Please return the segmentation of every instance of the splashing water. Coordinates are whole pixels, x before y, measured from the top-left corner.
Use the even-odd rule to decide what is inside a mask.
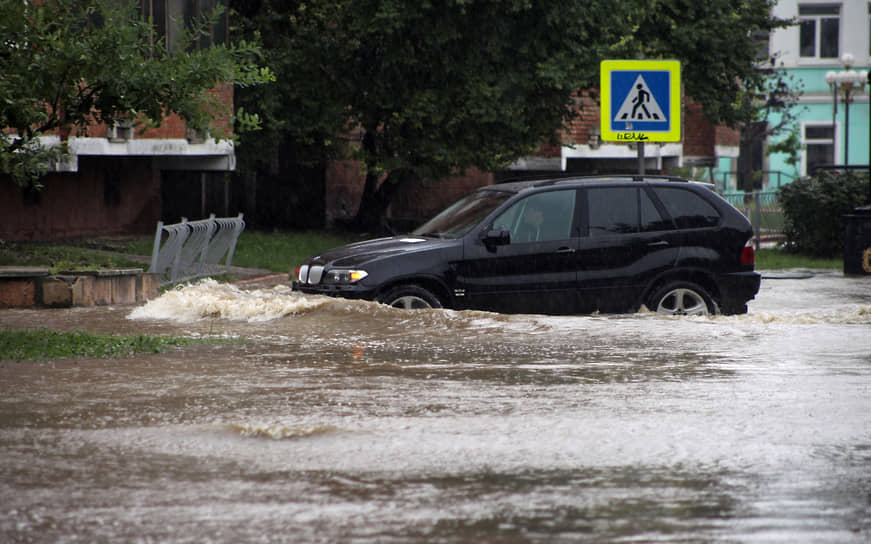
[[[220,283],[212,279],[205,279],[198,282],[172,290],[136,309],[127,317],[131,319],[154,319],[171,320],[179,322],[191,322],[205,318],[220,318],[235,321],[258,322],[268,321],[290,315],[306,312],[324,305],[332,299],[325,297],[304,296],[293,292],[286,286],[277,286],[271,289],[248,291],[243,290],[231,284]]]

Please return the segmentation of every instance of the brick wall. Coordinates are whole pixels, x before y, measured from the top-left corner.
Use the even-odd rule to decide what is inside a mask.
[[[702,112],[701,106],[687,101],[684,107],[684,120],[683,135],[684,157],[714,157],[715,137],[716,133],[713,125],[709,122],[705,118]]]
[[[563,137],[563,142],[572,145],[582,145],[590,143],[590,133],[598,134],[600,129],[600,104],[586,93],[575,98],[576,109],[580,113],[572,122]]]
[[[0,181],[0,239],[13,240],[46,240],[100,234],[153,232],[160,215],[160,172],[151,170],[148,159],[97,159],[84,157],[80,159],[78,173],[52,173],[43,178],[44,188],[29,201],[20,187],[7,180]]]

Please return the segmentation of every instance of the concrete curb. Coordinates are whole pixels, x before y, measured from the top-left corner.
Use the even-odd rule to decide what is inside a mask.
[[[35,267],[0,267],[0,308],[50,307],[57,308],[119,304],[133,304],[143,302],[157,297],[159,293],[159,275],[144,272],[140,269],[114,269],[87,271],[73,271],[50,275],[48,269]]]

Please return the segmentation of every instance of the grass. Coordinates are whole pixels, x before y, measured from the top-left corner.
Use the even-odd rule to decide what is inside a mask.
[[[168,350],[187,346],[193,343],[204,341],[177,337],[158,337],[142,335],[130,336],[104,335],[95,335],[77,331],[66,333],[47,329],[31,330],[4,330],[0,331],[0,360],[10,360],[14,361],[59,359],[72,357],[115,358],[128,357],[140,354],[160,353]]]
[[[843,258],[822,258],[812,257],[791,253],[777,249],[761,249],[756,252],[755,268],[759,270],[794,269],[794,268],[815,269],[839,269],[843,268]]]
[[[34,242],[6,242],[0,241],[0,266],[30,266],[47,267],[52,274],[62,271],[131,268],[142,268],[143,264],[122,255],[80,246],[73,242],[52,243]]]
[[[65,240],[54,242],[5,242],[0,239],[0,266],[36,266],[49,268],[51,272],[92,270],[110,268],[148,268],[148,260],[135,260],[127,256],[151,257],[155,237],[149,235],[140,236],[106,237]],[[278,232],[244,231],[237,242],[232,262],[236,266],[255,268],[284,273],[293,270],[306,258],[328,249],[361,239],[349,233],[316,231]]]
[[[362,239],[347,233],[313,231],[291,232],[272,232],[244,231],[237,242],[232,264],[237,266],[266,269],[276,272],[289,272],[301,264],[303,260],[328,249],[347,244]]]

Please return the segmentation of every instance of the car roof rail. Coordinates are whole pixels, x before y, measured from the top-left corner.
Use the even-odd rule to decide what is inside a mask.
[[[589,175],[571,176],[555,177],[535,182],[532,186],[537,187],[549,186],[559,183],[587,180],[606,180],[610,179],[631,180],[639,182],[655,180],[687,183],[692,181],[684,177],[652,174],[653,175],[629,174],[600,174],[598,175]],[[535,179],[526,179],[525,181],[535,181]]]

